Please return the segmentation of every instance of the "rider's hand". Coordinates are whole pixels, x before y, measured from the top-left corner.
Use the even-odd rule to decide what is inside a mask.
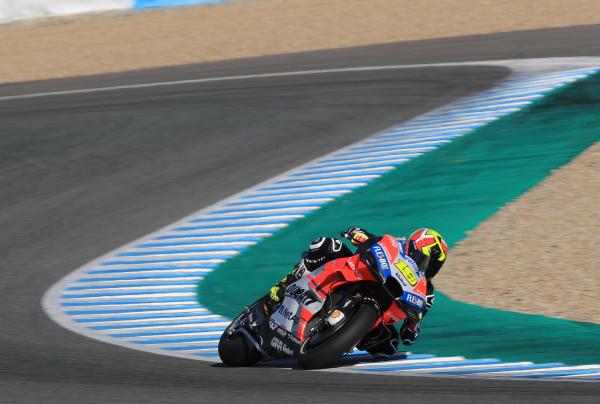
[[[341,236],[346,238],[355,246],[359,246],[369,238],[364,230],[356,226],[352,226],[346,231],[341,233]]]

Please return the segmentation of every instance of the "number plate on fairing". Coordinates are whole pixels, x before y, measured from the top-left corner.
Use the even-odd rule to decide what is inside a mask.
[[[414,261],[404,253],[403,249],[404,245],[397,239],[391,236],[385,235],[380,242],[371,247],[371,251],[383,251],[384,257],[376,257],[378,262],[393,263],[389,265],[390,270],[386,272],[382,271],[385,277],[392,277],[399,283],[402,288],[403,294],[399,298],[418,311],[422,311],[425,307],[425,299],[427,286],[425,277],[423,272],[419,269]],[[390,251],[395,255],[391,256]]]

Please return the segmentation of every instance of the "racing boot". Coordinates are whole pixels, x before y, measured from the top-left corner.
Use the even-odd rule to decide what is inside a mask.
[[[383,325],[370,332],[361,340],[357,346],[358,350],[363,350],[368,352],[373,356],[377,358],[384,358],[393,355],[397,350],[399,339],[399,333],[393,325],[383,326]]]

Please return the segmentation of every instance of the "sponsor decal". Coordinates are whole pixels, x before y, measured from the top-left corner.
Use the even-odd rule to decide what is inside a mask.
[[[424,308],[425,304],[425,300],[421,297],[415,294],[408,292],[404,292],[403,296],[402,294],[402,299],[410,305],[420,310]]]
[[[276,323],[270,320],[269,322],[269,326],[271,330],[275,332],[280,336],[285,339],[292,344],[298,345],[300,344],[300,340],[295,336],[280,326]]]
[[[291,284],[286,290],[285,293],[286,295],[295,299],[302,303],[304,305],[309,305],[318,301],[318,300],[314,293],[310,290],[305,289],[295,284]]]
[[[277,312],[288,321],[292,321],[295,324],[299,322],[299,317],[291,310],[287,307],[283,305],[282,305],[278,308]]]
[[[398,238],[400,239],[396,239],[396,240],[398,244],[398,250],[399,254],[401,257],[405,257],[406,255],[404,250],[405,248],[406,238]]]
[[[328,323],[333,326],[334,325],[338,323],[345,317],[343,313],[339,310],[337,310],[337,309],[333,311],[328,318]]]
[[[276,349],[277,351],[291,356],[293,353],[292,349],[289,347],[282,341],[278,338],[277,337],[273,337],[270,342],[270,346]]]
[[[398,261],[400,262],[395,263],[395,266],[408,282],[411,286],[415,286],[417,284],[418,280],[413,270],[403,261]]]
[[[383,273],[385,277],[389,276],[390,272],[390,266],[384,250],[381,245],[375,243],[370,249],[371,252],[376,259],[379,268]]]

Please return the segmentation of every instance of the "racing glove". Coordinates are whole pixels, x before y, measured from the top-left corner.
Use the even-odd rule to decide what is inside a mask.
[[[341,236],[348,239],[354,246],[359,246],[370,238],[370,234],[364,230],[359,227],[353,226],[348,228],[349,229],[341,233]]]

